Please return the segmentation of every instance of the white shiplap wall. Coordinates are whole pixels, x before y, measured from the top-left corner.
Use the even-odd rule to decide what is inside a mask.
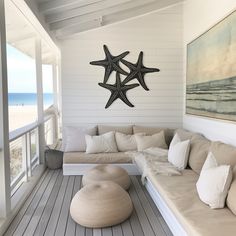
[[[136,124],[155,125],[173,127],[177,127],[182,126],[183,102],[183,50],[182,35],[183,31],[182,18],[182,5],[175,5],[175,6],[150,14],[134,19],[81,34],[73,38],[62,41],[62,115],[63,125],[77,125],[105,123],[106,124]],[[110,95],[109,91],[97,85],[103,81],[104,69],[99,66],[93,66],[88,63],[91,61],[104,59],[103,44],[106,44],[113,55],[117,55],[127,50],[131,52],[125,59],[132,62],[136,62],[140,51],[144,51],[144,65],[148,67],[156,67],[162,70],[158,73],[146,74],[146,82],[151,91],[146,91],[140,87],[128,91],[128,98],[135,105],[134,109],[129,107],[119,100],[115,101],[108,109],[104,108],[107,101]],[[109,82],[114,84],[115,78],[114,71]]]

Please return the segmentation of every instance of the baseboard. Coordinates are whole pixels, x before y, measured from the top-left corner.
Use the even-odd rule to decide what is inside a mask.
[[[63,175],[83,175],[90,169],[96,166],[98,164],[63,164]],[[140,175],[140,172],[135,164],[131,163],[118,163],[116,164],[110,164],[112,165],[119,166],[123,168],[127,171],[129,175]]]

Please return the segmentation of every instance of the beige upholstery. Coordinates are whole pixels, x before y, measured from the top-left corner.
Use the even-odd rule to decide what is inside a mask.
[[[131,200],[127,192],[122,189],[119,185],[110,181],[104,181],[99,183],[87,185],[78,192],[76,194],[72,200],[70,208],[70,213],[73,220],[79,224],[91,228],[97,228],[106,227],[118,224],[122,222],[128,218],[132,214],[133,206]]]
[[[231,186],[229,190],[227,199],[226,203],[229,209],[236,215],[236,165],[233,170],[233,180],[231,184]]]
[[[189,163],[188,163],[191,169],[197,173],[200,174],[202,167],[207,157],[209,151],[210,145],[210,141],[200,135],[193,135],[190,141],[191,141],[191,144],[189,156]]]
[[[190,139],[195,135],[197,134],[192,132],[191,132],[184,129],[178,129],[174,132],[177,133],[182,141]]]
[[[166,144],[164,131],[159,131],[161,132],[151,135],[147,135],[141,136],[143,135],[135,135],[136,143],[137,143],[137,147],[138,151],[142,151],[149,148],[153,148],[156,147],[166,149],[168,148],[167,144]]]
[[[103,181],[111,181],[116,183],[120,185],[123,189],[127,190],[129,188],[130,184],[130,179],[128,174],[127,171],[122,168],[118,166],[106,165],[97,165],[97,166],[88,171],[83,177],[82,181],[83,185],[84,186],[90,184],[92,184]]]
[[[159,193],[162,197],[178,220],[187,232],[188,235],[195,236],[220,236],[225,235],[230,236],[234,236],[236,231],[236,218],[228,208],[217,210],[213,210],[209,208],[206,204],[202,203],[198,197],[196,187],[196,183],[199,175],[191,170],[184,170],[183,175],[179,176],[165,176],[159,175],[155,176],[149,173],[149,178],[156,188]]]
[[[223,164],[231,165],[233,168],[236,164],[236,147],[219,142],[212,142],[210,147],[210,151],[212,152],[216,159],[218,164],[222,165]]]
[[[110,126],[102,125],[98,125],[98,133],[99,135],[109,132],[113,131],[122,133],[127,134],[133,134],[133,126],[129,125],[131,126]]]
[[[83,164],[87,163],[94,164],[102,164],[121,163],[132,163],[132,158],[123,152],[113,153],[105,153],[91,154],[87,154],[84,152],[71,152],[67,153],[64,153],[63,159],[63,163],[66,164],[76,164],[83,163]]]
[[[146,133],[146,135],[152,135],[158,133],[163,130],[164,130],[166,143],[169,147],[169,145],[172,139],[174,134],[174,130],[166,128],[160,127],[156,127],[140,126],[135,126],[137,125],[133,126],[133,130],[134,134],[141,133]]]

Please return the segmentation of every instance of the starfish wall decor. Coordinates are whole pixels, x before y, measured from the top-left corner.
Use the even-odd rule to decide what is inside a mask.
[[[117,56],[112,56],[108,49],[106,45],[103,46],[106,57],[104,60],[94,61],[90,62],[91,65],[103,66],[105,69],[104,79],[103,83],[99,83],[99,87],[100,86],[109,90],[110,90],[111,94],[109,99],[105,107],[108,108],[115,100],[120,99],[130,107],[135,107],[128,99],[125,93],[129,90],[139,86],[139,84],[146,90],[149,90],[146,84],[143,76],[147,73],[159,72],[160,70],[156,68],[148,68],[143,65],[143,52],[141,51],[139,55],[138,60],[136,64],[134,64],[123,59],[129,52],[127,51]],[[117,72],[116,73],[116,80],[115,84],[107,84],[108,79],[113,71]],[[119,64],[121,62],[130,69],[129,73],[122,69]],[[135,79],[137,79],[139,83],[132,84],[126,84]],[[121,82],[120,74],[126,75],[126,78]]]

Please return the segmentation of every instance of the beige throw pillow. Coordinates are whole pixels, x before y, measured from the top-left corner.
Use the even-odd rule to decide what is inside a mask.
[[[94,136],[86,135],[85,138],[87,147],[86,148],[86,153],[110,153],[118,152],[116,143],[115,138],[115,133],[113,132],[109,132],[102,135],[96,136]]]
[[[167,145],[165,141],[164,131],[162,131],[158,133],[153,135],[148,136],[144,136],[135,134],[135,137],[137,144],[138,151],[142,151],[148,148],[155,147],[164,148],[162,149],[167,149]]]
[[[211,143],[211,142],[202,136],[197,134],[193,136],[192,137],[190,141],[191,144],[190,145],[189,162],[188,163],[191,169],[197,173],[200,174],[202,167],[203,166],[208,154]]]
[[[202,168],[199,179],[198,180],[196,185],[198,194],[200,199],[205,203],[211,207],[212,209],[223,208],[225,204],[225,200],[232,180],[232,171],[230,165],[218,165],[216,159],[212,153],[210,151],[205,162]]]
[[[137,150],[137,145],[136,140],[134,135],[128,135],[123,133],[117,132],[116,131],[115,135],[118,151],[123,152],[129,151],[133,151]],[[145,133],[138,133],[140,134],[135,134],[138,135],[145,135]]]
[[[188,160],[189,153],[190,147],[190,140],[181,141],[179,135],[176,133],[171,142],[170,145],[168,153],[168,161],[180,170],[182,170],[186,168]]]
[[[234,214],[236,215],[236,165],[233,170],[233,181],[231,185],[229,190],[228,195],[226,202],[226,203],[228,207],[233,213]]]

